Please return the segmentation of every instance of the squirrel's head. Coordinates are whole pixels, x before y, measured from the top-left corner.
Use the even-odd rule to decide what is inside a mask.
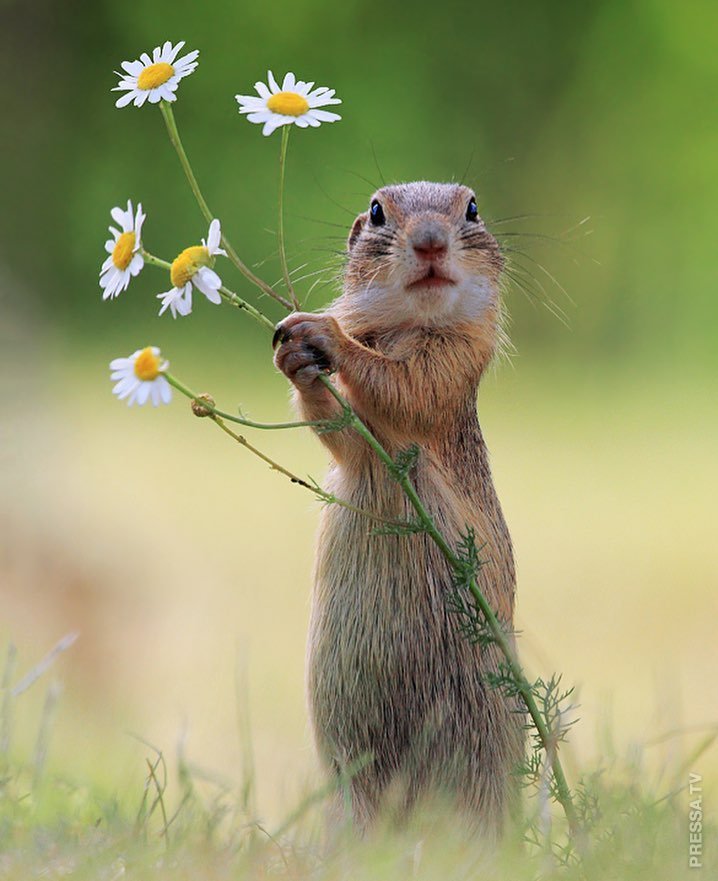
[[[374,324],[389,328],[405,325],[443,326],[479,322],[484,316],[497,314],[499,298],[499,282],[503,261],[498,244],[486,228],[478,212],[475,194],[466,185],[414,182],[383,187],[372,196],[368,210],[357,217],[349,234],[344,299],[350,299],[352,310],[358,310]]]

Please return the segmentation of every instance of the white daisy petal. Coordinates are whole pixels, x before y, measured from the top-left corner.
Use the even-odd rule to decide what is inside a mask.
[[[141,61],[135,61],[133,62],[122,62],[121,67],[125,70],[128,75],[136,77],[142,69],[143,66]]]
[[[188,53],[177,60],[174,64],[175,69],[186,68],[191,67],[193,71],[197,65],[195,62],[199,55],[199,50],[193,50],[192,52]]]
[[[272,95],[267,85],[260,81],[255,84],[255,88],[259,95],[261,99],[267,99]]]
[[[136,237],[139,243],[141,236],[141,229],[147,215],[143,212],[141,203],[138,203],[137,210],[134,222],[134,230]]]
[[[125,368],[122,379],[114,386],[113,390],[121,399],[132,393],[137,387],[140,381],[134,371],[135,358],[132,358],[130,364]]]
[[[235,94],[235,99],[242,105],[265,106],[266,101],[271,95],[270,93],[267,98],[250,95]]]
[[[134,93],[132,91],[127,92],[115,102],[115,106],[118,108],[124,107],[131,103],[134,99]]]
[[[193,301],[192,290],[192,284],[188,283],[185,287],[183,296],[177,302],[177,312],[184,317],[188,315],[192,312]]]
[[[168,56],[171,64],[174,60],[185,45],[185,41],[179,41],[174,47],[168,40],[167,44],[168,48]]]
[[[219,287],[221,287],[221,280],[215,272],[207,267],[202,267],[197,271],[192,280],[194,284],[207,298],[211,302],[217,304],[221,303],[221,296],[218,292]]]
[[[115,267],[113,261],[105,270],[101,270],[100,277],[100,285],[105,286],[109,285],[110,279],[114,277],[117,271]]]
[[[133,403],[134,396],[139,385],[139,380],[131,381],[131,380],[121,386],[119,384],[114,387],[113,392],[117,396],[119,400],[124,400],[129,397],[129,403]]]
[[[209,230],[208,232],[207,247],[210,253],[211,254],[215,253],[221,239],[221,229],[219,220],[215,218],[210,224]]]
[[[133,371],[133,362],[131,362],[130,367],[126,367],[111,374],[111,380],[116,382],[112,391],[119,395],[128,392],[137,385],[138,380]]]
[[[159,92],[162,99],[171,102],[176,99],[172,89],[167,82],[158,88],[158,92]]]
[[[279,93],[280,89],[277,83],[272,72],[273,71],[268,71],[268,81],[269,87],[273,94]]]
[[[271,135],[281,124],[281,122],[278,122],[275,116],[272,116],[265,124],[262,130],[262,134],[265,136]]]
[[[282,85],[282,91],[294,91],[295,87],[296,80],[294,75],[292,72],[288,72],[285,76]]]
[[[177,304],[181,298],[183,293],[182,289],[174,288],[169,291],[157,295],[157,298],[161,300],[161,307],[159,313],[160,317],[169,307],[172,317],[176,319],[178,311]]]
[[[307,100],[311,107],[324,106],[330,104],[338,104],[342,103],[341,100],[334,97],[335,93],[334,89],[319,88],[307,95]]]
[[[136,396],[137,402],[140,406],[145,404],[151,391],[152,383],[142,382],[137,390]]]
[[[239,110],[240,114],[247,114],[261,112],[265,113],[269,112],[264,104],[260,103],[256,103],[254,104],[246,104],[240,105]]]
[[[209,302],[216,305],[220,305],[222,301],[221,295],[217,291],[211,290],[208,292],[204,292],[206,297]]]
[[[309,112],[312,117],[320,122],[333,122],[341,119],[341,116],[335,113],[318,109],[313,109]]]
[[[133,277],[137,276],[144,266],[144,259],[141,254],[137,253],[133,256],[128,268],[129,274]]]

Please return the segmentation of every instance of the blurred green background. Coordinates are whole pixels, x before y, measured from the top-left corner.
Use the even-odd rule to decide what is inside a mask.
[[[115,69],[168,38],[201,50],[198,71],[179,85],[175,116],[206,197],[244,259],[272,283],[280,277],[275,241],[278,134],[268,138],[238,115],[234,94],[248,93],[269,67],[337,88],[343,121],[291,137],[286,202],[289,261],[300,273],[321,272],[298,286],[310,309],[330,300],[348,226],[382,180],[464,180],[478,190],[480,211],[519,264],[527,291],[511,286],[506,294],[516,355],[486,379],[480,409],[519,563],[519,616],[527,661],[537,672],[558,669],[582,685],[583,720],[575,736],[576,763],[609,748],[599,731],[611,729],[621,746],[681,725],[696,727],[716,721],[715,562],[717,266],[718,200],[718,7],[712,2],[546,2],[377,4],[299,0],[271,3],[4,2],[0,5],[3,204],[0,220],[2,387],[0,641],[19,645],[21,669],[32,665],[65,631],[79,629],[83,636],[55,668],[65,684],[50,755],[57,767],[117,781],[142,779],[137,744],[123,734],[134,730],[171,752],[184,729],[192,756],[232,777],[241,763],[234,672],[246,670],[261,792],[270,814],[314,772],[301,688],[316,506],[184,409],[128,411],[111,397],[106,362],[148,343],[159,344],[185,382],[266,420],[287,415],[286,382],[274,373],[264,333],[242,316],[199,301],[190,320],[157,319],[155,294],[170,287],[165,274],[148,266],[117,301],[103,304],[97,283],[110,208],[131,198],[146,207],[145,245],[166,260],[207,234],[155,107],[114,109]],[[326,458],[312,437],[295,433],[253,439],[299,472],[320,477]],[[30,751],[41,699],[18,706],[17,751]],[[256,302],[255,294],[228,264],[220,268],[229,286]],[[545,308],[551,300],[566,313],[568,327]]]

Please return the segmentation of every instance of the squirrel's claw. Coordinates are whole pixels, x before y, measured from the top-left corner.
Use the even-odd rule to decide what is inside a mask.
[[[276,349],[277,345],[289,339],[290,335],[288,329],[283,326],[283,321],[277,324],[272,340],[272,350]]]

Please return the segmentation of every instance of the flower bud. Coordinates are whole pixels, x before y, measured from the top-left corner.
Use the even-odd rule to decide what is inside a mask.
[[[191,408],[194,415],[201,418],[204,417],[211,416],[215,405],[215,400],[209,393],[202,393],[191,401]],[[206,406],[202,402],[207,402],[205,403],[210,406]]]

